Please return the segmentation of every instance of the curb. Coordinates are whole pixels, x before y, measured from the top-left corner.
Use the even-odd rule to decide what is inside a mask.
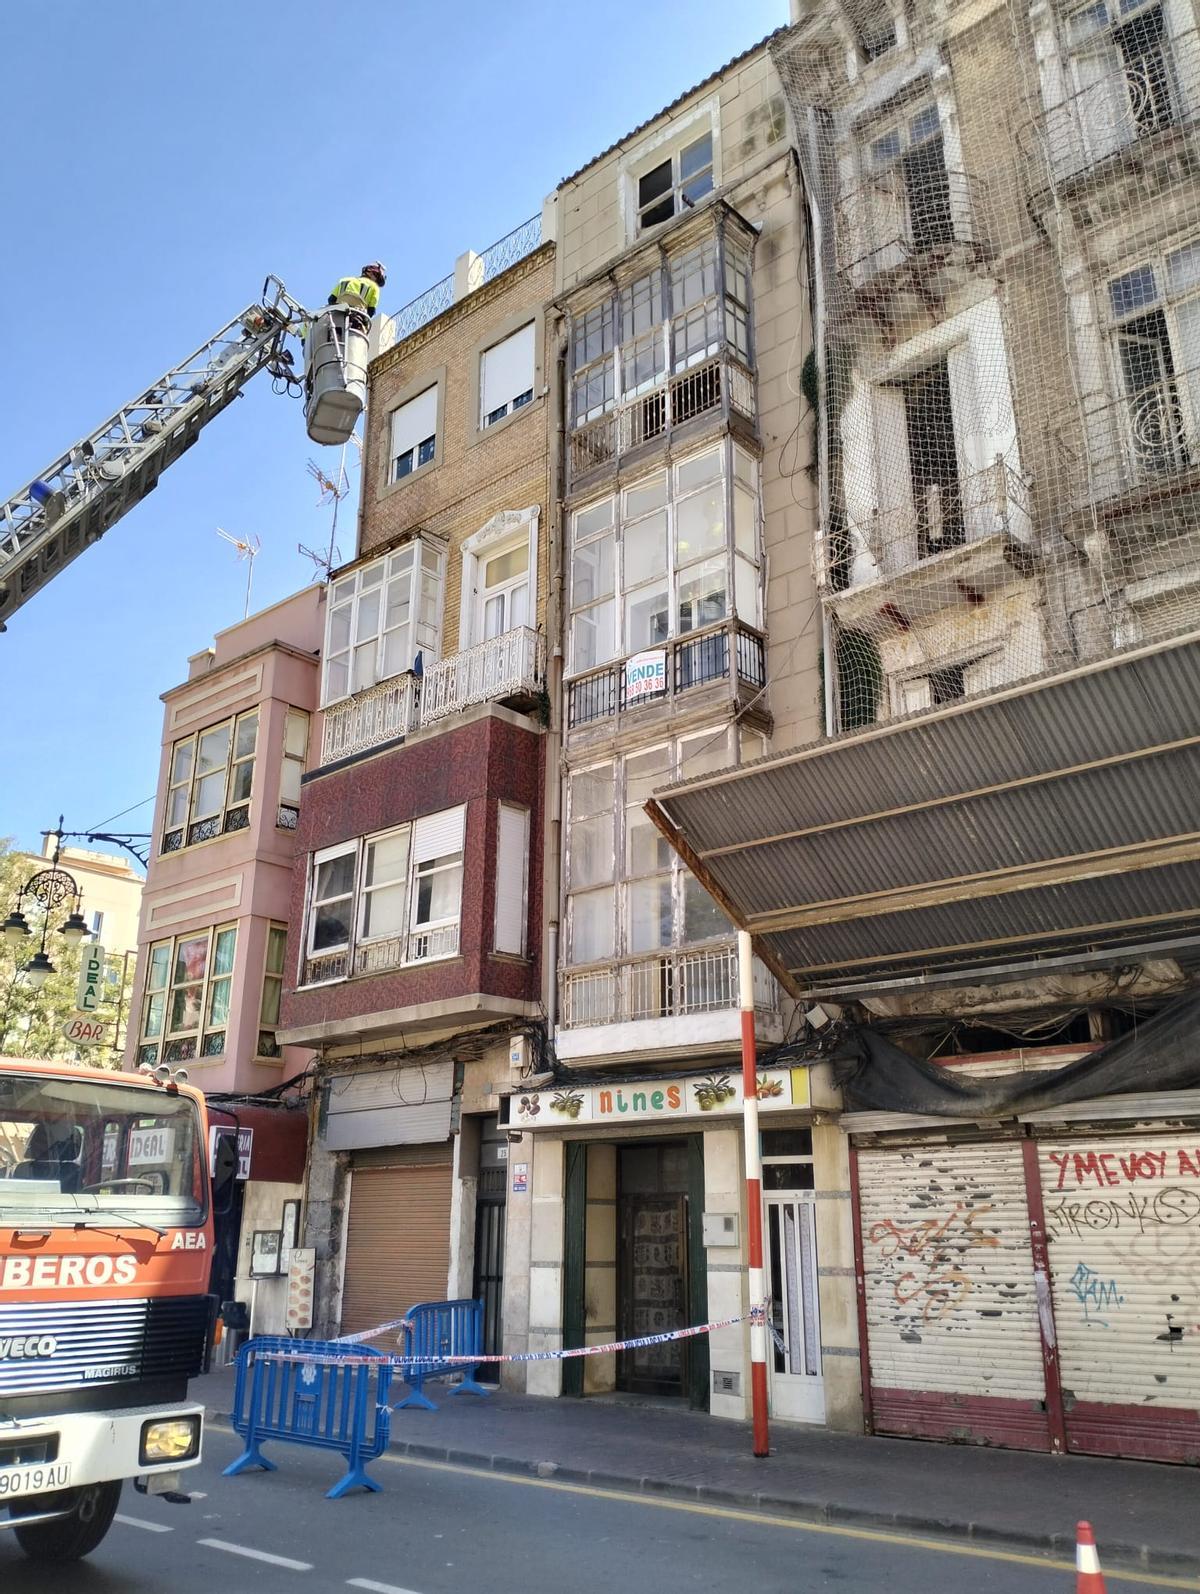
[[[765,1512],[832,1527],[867,1527],[963,1539],[981,1545],[1075,1562],[1075,1532],[1041,1534],[999,1527],[992,1523],[964,1521],[930,1515],[870,1508],[837,1502],[715,1485],[683,1483],[647,1475],[625,1474],[579,1466],[393,1439],[389,1451],[417,1461],[429,1461],[489,1471],[504,1475],[560,1482],[737,1509]],[[1106,1570],[1115,1574],[1120,1569],[1195,1577],[1200,1569],[1200,1557],[1106,1538],[1100,1548]],[[230,1414],[210,1410],[209,1417],[232,1427]]]

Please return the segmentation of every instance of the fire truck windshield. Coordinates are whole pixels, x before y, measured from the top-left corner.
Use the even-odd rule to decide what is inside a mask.
[[[0,1226],[69,1225],[102,1213],[105,1226],[188,1226],[203,1222],[206,1209],[203,1144],[198,1110],[190,1098],[113,1081],[2,1072],[0,1076]]]

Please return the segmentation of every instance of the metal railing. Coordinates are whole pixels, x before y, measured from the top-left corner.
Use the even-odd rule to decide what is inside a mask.
[[[1143,53],[1125,60],[1091,84],[1045,110],[1028,124],[1020,141],[1025,151],[1028,188],[1032,194],[1044,193],[1051,184],[1080,176],[1111,157],[1132,149],[1140,142],[1170,129],[1195,126],[1200,88],[1200,33],[1190,29],[1169,39],[1147,40]]]
[[[894,577],[915,569],[937,555],[1001,534],[1015,542],[1028,543],[1032,534],[1028,483],[999,456],[989,468],[962,474],[957,481],[929,485],[908,504],[874,512],[869,518],[850,523],[849,530],[855,545],[868,551],[876,570],[870,579]]]
[[[545,677],[545,640],[538,632],[528,627],[518,627],[429,666],[421,681],[420,721],[423,726],[439,721],[471,705],[513,697],[534,696],[541,691]]]
[[[925,262],[944,264],[963,252],[970,261],[990,254],[981,221],[985,189],[981,180],[961,171],[944,171],[930,177],[924,186],[917,187],[901,164],[877,175],[839,198],[835,214],[837,269],[848,284],[861,288],[883,274]]]
[[[682,949],[670,949],[601,966],[566,970],[561,976],[561,1023],[564,1028],[703,1014],[738,1007],[738,952],[735,940]],[[779,989],[770,974],[756,959],[753,966],[756,1010],[767,1015],[780,1012]]]
[[[323,709],[321,764],[327,764],[411,733],[419,724],[417,680],[410,672],[391,678]]]
[[[752,423],[756,417],[753,374],[726,350],[665,379],[661,386],[620,403],[602,415],[575,428],[569,438],[570,473],[574,480],[602,467],[615,464],[622,456],[656,439],[668,440],[673,430],[706,415],[722,413],[727,417],[735,413]]]
[[[1200,369],[1173,374],[1123,396],[1095,405],[1086,400],[1083,432],[1087,453],[1080,452],[1080,422],[1076,411],[1055,430],[1060,451],[1073,476],[1076,507],[1115,498],[1136,490],[1169,483],[1200,467]]]
[[[393,314],[381,319],[379,353],[400,342],[450,308],[454,302],[455,276],[452,272]],[[540,211],[483,251],[470,285],[472,290],[490,281],[540,247],[542,240],[542,217]]]
[[[361,975],[373,975],[457,955],[460,944],[460,922],[412,929],[395,936],[375,940],[333,952],[312,954],[305,958],[301,985],[306,986]]]
[[[713,627],[671,639],[663,645],[666,666],[662,691],[641,693],[630,702],[624,661],[617,661],[580,675],[567,683],[567,727],[574,728],[654,702],[662,702],[694,688],[719,680],[730,680],[735,692],[743,684],[757,691],[765,685],[765,639],[762,633],[735,619],[723,621]]]

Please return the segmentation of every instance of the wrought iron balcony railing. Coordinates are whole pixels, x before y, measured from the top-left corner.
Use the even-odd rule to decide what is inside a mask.
[[[541,692],[545,678],[545,637],[529,627],[518,627],[429,666],[421,680],[420,715],[422,726],[432,724],[474,704],[511,698],[534,698]]]
[[[922,184],[900,164],[876,175],[839,198],[835,216],[837,267],[844,286],[861,290],[896,272],[973,264],[993,256],[983,225],[984,184],[963,171],[922,172]]]
[[[749,370],[727,350],[664,379],[661,385],[618,403],[599,417],[580,424],[569,438],[569,466],[573,482],[656,440],[667,441],[681,426],[707,415],[739,416],[752,423],[755,417],[754,380]]]
[[[1028,189],[1032,195],[1044,194],[1052,185],[1081,177],[1112,157],[1134,150],[1161,133],[1196,125],[1200,76],[1200,32],[1190,30],[1169,39],[1145,37],[1143,49],[1125,54],[1114,43],[1109,52],[1112,66],[1095,81],[1047,109],[1028,124],[1020,140],[1025,152]],[[1105,57],[1097,50],[1088,61],[1100,64]]]
[[[389,679],[325,708],[323,714],[321,764],[327,764],[360,753],[385,742],[411,734],[419,725],[419,701],[417,680],[410,672]]]
[[[1199,369],[1172,374],[1120,397],[1094,406],[1085,400],[1084,435],[1087,447],[1080,446],[1079,414],[1075,413],[1055,430],[1060,450],[1074,479],[1073,499],[1077,508],[1153,488],[1169,488],[1200,467],[1200,373]]]
[[[895,578],[921,568],[937,556],[999,535],[1012,542],[1027,544],[1032,536],[1028,483],[998,457],[990,467],[961,475],[956,481],[929,485],[908,504],[876,511],[868,518],[850,522],[852,588],[874,580]],[[826,585],[831,585],[828,567],[823,572]]]
[[[455,276],[451,273],[392,314],[382,318],[379,345],[380,353],[406,338],[451,307],[454,302]],[[471,283],[473,288],[492,280],[540,247],[542,240],[542,216],[539,212],[482,252],[479,257],[478,280]]]
[[[567,685],[567,727],[576,728],[651,703],[660,703],[700,686],[728,680],[735,695],[742,685],[757,693],[765,684],[765,637],[739,620],[726,620],[717,626],[671,639],[662,646],[666,656],[662,689],[651,692],[640,690],[635,698],[630,699],[625,660],[614,662],[575,677]]]
[[[565,1029],[620,1022],[697,1015],[736,1008],[738,1001],[738,949],[734,940],[680,949],[667,949],[648,955],[592,967],[568,969],[561,976],[561,1024]],[[780,1012],[779,987],[758,960],[754,962],[755,1009],[766,1015]]]

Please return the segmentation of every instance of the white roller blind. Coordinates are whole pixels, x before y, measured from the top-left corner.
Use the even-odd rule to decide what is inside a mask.
[[[525,951],[526,894],[529,812],[525,809],[503,804],[499,806],[496,866],[495,951],[521,956]]]
[[[483,418],[533,387],[534,373],[534,326],[532,322],[485,352],[482,357],[481,391],[482,395],[481,408]]]
[[[434,385],[396,410],[392,417],[392,443],[391,456],[393,460],[401,456],[421,442],[434,435],[436,431],[437,389]]]
[[[416,819],[413,828],[413,861],[418,864],[462,851],[465,826],[465,804]]]

